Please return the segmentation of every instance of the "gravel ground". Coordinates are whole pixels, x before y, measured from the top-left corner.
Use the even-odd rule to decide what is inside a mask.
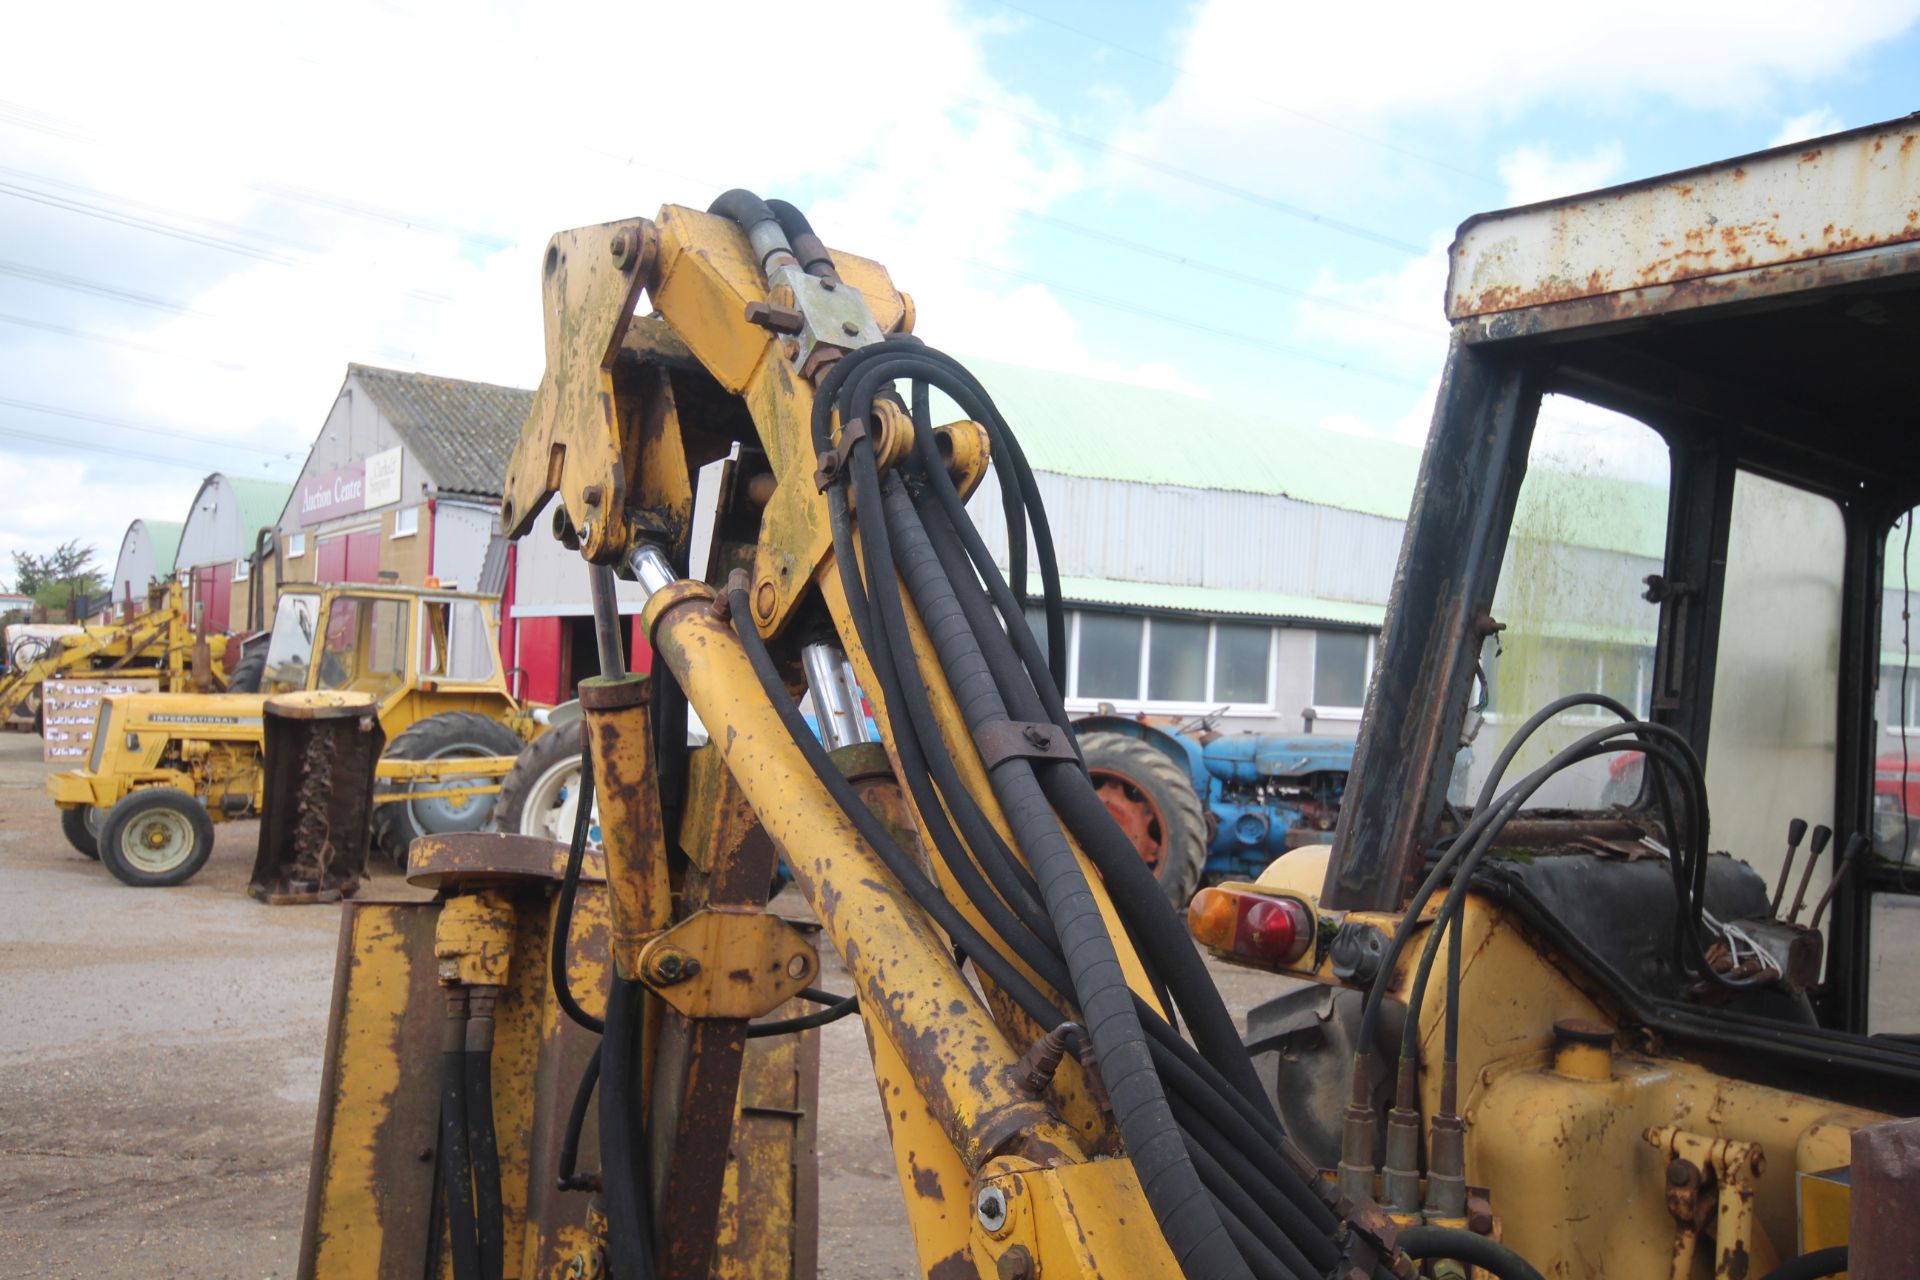
[[[43,789],[37,738],[0,733],[0,1028],[0,1277],[290,1277],[297,1254],[338,924],[337,906],[265,908],[244,896],[258,832],[254,822],[221,825],[211,861],[190,884],[172,890],[132,891],[68,847]],[[859,1024],[850,1018],[823,1030],[820,1112],[821,1275],[829,1280],[877,1280],[915,1273],[911,1242]],[[1264,976],[1224,967],[1215,971],[1236,1015],[1277,988]],[[845,976],[830,956],[823,983],[845,990]],[[396,877],[375,882],[381,893],[405,888]]]

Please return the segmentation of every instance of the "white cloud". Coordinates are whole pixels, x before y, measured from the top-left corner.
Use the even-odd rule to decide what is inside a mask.
[[[1442,172],[1435,166],[1406,162],[1404,150],[1447,164],[1459,163],[1438,145],[1421,141],[1439,126],[1465,137],[1492,123],[1520,120],[1534,107],[1558,100],[1596,115],[1642,99],[1702,110],[1752,110],[1778,88],[1844,70],[1860,53],[1908,28],[1920,14],[1920,0],[1833,0],[1813,22],[1799,0],[1763,0],[1731,24],[1721,7],[1656,0],[1625,0],[1603,5],[1542,5],[1529,0],[1493,0],[1468,10],[1410,0],[1364,5],[1276,5],[1267,0],[1204,0],[1192,15],[1179,56],[1180,73],[1161,101],[1146,112],[1124,144],[1157,160],[1235,179],[1262,191],[1351,196],[1356,183]],[[1115,176],[1138,186],[1158,187],[1162,179],[1121,163]],[[1711,51],[1677,63],[1659,49]],[[1200,200],[1199,192],[1176,186],[1183,196]]]
[[[20,200],[0,200],[1,255],[186,305],[196,315],[173,315],[0,276],[0,311],[30,312],[119,341],[200,356],[170,360],[0,327],[0,361],[13,395],[293,452],[296,467],[351,360],[528,386],[542,373],[537,254],[552,231],[681,204],[701,206],[728,185],[800,201],[829,243],[882,258],[916,299],[928,339],[953,348],[1192,390],[1166,361],[1095,354],[1068,309],[1046,287],[979,270],[956,255],[1003,260],[1020,212],[1045,210],[1085,183],[1073,157],[1017,119],[1045,115],[990,74],[979,45],[1007,25],[962,12],[956,0],[910,5],[854,0],[834,10],[832,48],[760,65],[737,61],[742,35],[786,30],[792,7],[768,1],[637,9],[621,0],[518,9],[411,0],[331,11],[225,3],[197,13],[190,34],[175,15],[133,2],[23,10],[0,51],[0,141],[12,182],[69,196],[106,213],[162,220],[271,262]],[[137,464],[102,458],[63,471],[119,484],[111,541],[132,515],[174,519],[186,499],[138,500]],[[900,50],[938,50],[938,70],[900,87]],[[0,536],[58,541],[58,523],[13,521]],[[225,469],[259,475],[263,454],[244,453]],[[128,434],[86,427],[89,438],[128,439]],[[650,55],[632,66],[619,53],[638,46]]]
[[[1618,142],[1610,142],[1583,156],[1556,156],[1549,147],[1528,145],[1516,148],[1501,157],[1498,167],[1506,188],[1505,203],[1511,207],[1590,191],[1609,185],[1620,178],[1624,164],[1624,150]]]
[[[1836,112],[1829,106],[1824,104],[1784,120],[1779,129],[1766,145],[1770,147],[1786,146],[1840,131],[1846,127]]]

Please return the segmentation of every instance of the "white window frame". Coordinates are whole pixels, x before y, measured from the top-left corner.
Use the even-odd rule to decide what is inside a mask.
[[[232,581],[236,583],[247,581],[250,573],[250,560],[244,557],[235,560],[233,568]]]
[[[420,509],[418,505],[396,509],[393,518],[393,530],[390,536],[391,541],[417,536]],[[403,518],[408,521],[406,527],[402,527]]]
[[[1653,685],[1654,645],[1624,645],[1627,654],[1634,664],[1634,686],[1628,706],[1639,714],[1640,707],[1647,707],[1650,714]],[[1561,722],[1573,725],[1603,725],[1615,723],[1615,717],[1601,708],[1588,706],[1569,709],[1558,718]],[[1562,693],[1591,692],[1604,690],[1603,665],[1607,654],[1605,646],[1595,643],[1592,677],[1584,690],[1566,689]],[[1496,725],[1522,721],[1538,709],[1500,710],[1490,706],[1482,717],[1485,723]]]
[[[1379,635],[1377,631],[1322,627],[1313,629],[1313,652],[1309,672],[1308,688],[1310,697],[1317,691],[1318,657],[1318,642],[1322,635],[1364,635],[1367,645],[1363,669],[1363,690],[1370,691],[1377,658]],[[1316,700],[1310,703],[1315,720],[1325,719],[1337,722],[1359,722],[1365,705],[1346,706],[1334,704],[1321,704]]]
[[[1264,627],[1268,634],[1267,697],[1264,702],[1191,701],[1157,700],[1148,697],[1153,627],[1156,615],[1124,610],[1100,610],[1143,622],[1135,695],[1131,697],[1082,695],[1079,690],[1079,665],[1082,617],[1088,610],[1067,610],[1067,644],[1066,671],[1069,685],[1063,697],[1070,710],[1077,712],[1093,711],[1104,703],[1127,715],[1139,712],[1177,716],[1202,715],[1224,710],[1226,714],[1272,715],[1276,708],[1278,627],[1252,618],[1244,622],[1229,621],[1227,625]],[[1168,615],[1168,621],[1199,622],[1207,626],[1205,687],[1209,696],[1215,687],[1218,628],[1223,624],[1218,619]]]
[[[288,559],[300,558],[305,556],[307,551],[306,535],[303,531],[288,534],[286,538],[286,547],[285,554]]]

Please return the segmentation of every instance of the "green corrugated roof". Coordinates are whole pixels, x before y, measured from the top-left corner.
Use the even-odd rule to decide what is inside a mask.
[[[1210,615],[1240,615],[1270,619],[1293,619],[1379,627],[1384,620],[1384,606],[1319,599],[1273,592],[1062,576],[1062,594],[1067,603],[1163,609]],[[1028,594],[1037,599],[1041,590],[1037,574],[1029,574]]]
[[[255,478],[226,474],[226,479],[236,497],[240,531],[245,544],[250,550],[252,537],[263,527],[277,525],[293,491],[292,485]]]
[[[1395,519],[1407,517],[1422,451],[1409,445],[1262,418],[1179,393],[984,360],[967,361],[1017,434],[1034,470],[1072,476],[1209,490],[1279,495],[1303,502]],[[1583,545],[1657,557],[1663,552],[1667,498],[1665,487],[1536,466],[1524,488],[1515,529],[1523,536],[1543,534]]]
[[[1407,515],[1421,451],[1388,441],[1284,424],[1179,393],[984,360],[966,361],[995,400],[1036,470],[1075,476],[1202,489],[1288,496],[1297,500],[1396,519]]]
[[[153,548],[155,577],[170,575],[174,570],[176,556],[183,526],[180,522],[154,520],[141,518],[134,522],[141,525]]]

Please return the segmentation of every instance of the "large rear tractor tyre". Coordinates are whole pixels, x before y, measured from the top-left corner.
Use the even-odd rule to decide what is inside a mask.
[[[492,817],[496,795],[486,794],[464,798],[403,799],[373,805],[373,850],[404,869],[410,842],[421,835],[477,831],[483,829]],[[525,744],[511,728],[487,716],[471,712],[446,712],[418,722],[388,742],[383,758],[417,761],[518,755]],[[375,798],[413,790],[441,790],[437,785],[381,782],[376,785]]]
[[[511,771],[503,779],[494,814],[495,828],[501,832],[532,836],[565,844],[571,842],[580,787],[580,761],[584,738],[584,720],[578,719],[549,729],[523,749]]]
[[[63,833],[73,848],[87,858],[97,860],[100,856],[98,840],[102,823],[102,816],[96,807],[89,805],[61,809],[61,824]]]
[[[98,842],[101,861],[115,877],[133,888],[170,887],[184,883],[199,871],[210,856],[214,840],[213,824],[204,806],[195,797],[179,789],[154,787],[135,791],[113,806],[101,824]]]
[[[266,647],[261,645],[244,654],[235,665],[228,676],[226,691],[235,694],[260,692],[264,676],[266,661]]]
[[[1153,872],[1168,902],[1182,912],[1198,886],[1207,853],[1206,813],[1189,777],[1173,759],[1147,742],[1118,733],[1088,733],[1078,739],[1098,796]]]

